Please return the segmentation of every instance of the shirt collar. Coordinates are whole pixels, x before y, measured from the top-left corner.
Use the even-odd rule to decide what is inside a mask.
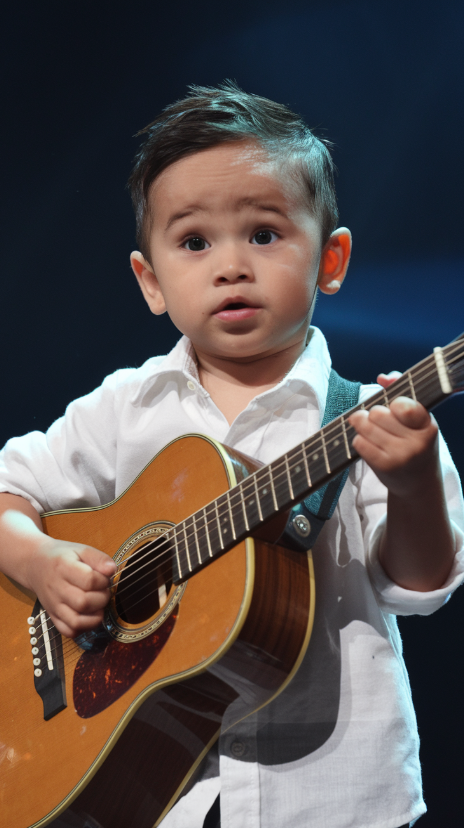
[[[331,361],[326,340],[321,331],[316,326],[309,329],[309,340],[303,352],[287,375],[273,388],[258,395],[259,403],[271,406],[275,397],[280,395],[287,389],[294,391],[305,389],[314,395],[316,404],[323,416],[331,366]],[[152,388],[155,383],[164,376],[176,374],[178,380],[192,381],[207,395],[200,382],[196,357],[192,343],[186,336],[182,336],[168,355],[149,359],[141,368],[141,381],[136,396],[139,400],[148,388]]]

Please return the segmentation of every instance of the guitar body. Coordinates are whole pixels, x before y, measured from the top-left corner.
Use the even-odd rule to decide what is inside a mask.
[[[155,605],[133,577],[132,585],[121,579],[108,611],[108,638],[97,648],[85,651],[75,642],[63,638],[62,668],[67,706],[45,721],[43,702],[35,687],[29,628],[35,597],[2,575],[0,585],[3,622],[0,631],[1,664],[0,691],[0,810],[3,825],[13,828],[34,828],[52,823],[79,828],[151,828],[159,823],[177,799],[222,728],[233,724],[276,697],[296,671],[308,645],[314,611],[314,587],[310,557],[255,538],[246,538],[180,585],[173,584],[168,572],[163,582],[156,583],[157,599]],[[256,468],[251,461],[205,437],[192,435],[175,441],[157,455],[122,496],[105,507],[44,514],[44,529],[51,536],[94,546],[117,560],[122,572],[134,564],[149,582],[150,568],[143,573],[145,544],[228,490]],[[117,595],[127,589],[133,603]]]

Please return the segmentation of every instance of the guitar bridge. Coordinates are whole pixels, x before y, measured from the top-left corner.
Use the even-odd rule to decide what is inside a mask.
[[[32,616],[28,620],[30,640],[32,650],[35,688],[43,703],[44,713],[44,719],[49,720],[67,706],[65,684],[62,641],[61,635],[53,624],[37,599],[32,612]]]

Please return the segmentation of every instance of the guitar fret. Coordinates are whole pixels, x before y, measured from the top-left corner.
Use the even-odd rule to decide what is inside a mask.
[[[217,499],[214,503],[216,516],[216,520],[218,531],[220,545],[221,549],[224,549],[224,545],[222,537],[218,508],[218,503]]]
[[[186,524],[184,520],[183,526],[183,530],[185,542],[185,549],[189,571],[192,572],[191,560],[190,558],[188,542],[186,527]]]
[[[275,505],[274,494],[271,479],[271,469],[269,466],[257,473],[259,485],[258,488],[261,507],[262,520],[271,516],[275,511]]]
[[[275,511],[278,511],[278,505],[274,484],[272,468],[273,467],[269,466],[269,472],[270,482]]]
[[[289,485],[288,487],[292,501],[298,501],[300,497],[307,491],[308,486],[306,472],[306,465],[304,462],[304,453],[301,447],[292,451],[286,457],[287,472],[290,477]]]
[[[415,389],[410,369],[407,373],[410,388],[412,397],[414,401],[417,401]]]
[[[321,440],[320,433],[313,438],[314,441],[311,446],[312,453],[308,457],[308,462],[311,463],[312,476],[315,484],[324,479],[327,474],[322,441],[319,448],[316,441]]]
[[[388,408],[390,402],[387,393],[387,391],[384,387],[383,390],[383,395],[385,403],[385,404]]]
[[[331,471],[328,459],[327,449],[324,436],[324,432],[322,430],[321,433],[321,440],[325,463],[327,471],[330,475]]]
[[[208,550],[208,554],[211,559],[213,556],[210,539],[207,519],[206,508],[205,506],[202,511],[203,511],[204,522],[205,528],[205,533],[207,541]]]
[[[176,558],[179,577],[180,578],[184,577],[183,576],[183,572],[181,566],[179,552],[177,533],[176,529],[174,528],[173,532],[175,547],[175,554]]]
[[[345,446],[347,457],[349,459],[351,459],[351,454],[348,441],[344,416],[342,415],[340,418],[341,423],[342,427],[343,435]]]
[[[310,474],[307,459],[306,447],[303,443],[303,458],[308,486],[312,487],[311,477]]]
[[[240,500],[244,518],[245,528],[247,532],[249,531],[249,527],[248,518],[246,510],[245,501],[243,494],[243,484],[240,484]]]
[[[235,510],[236,517],[239,518],[241,527],[240,532],[236,532],[239,536],[249,534],[250,530],[259,525],[261,521],[259,511],[259,499],[256,494],[255,475],[251,475],[241,482],[237,488],[239,492],[240,498],[237,502]]]
[[[229,490],[226,494],[227,501],[230,520],[230,524],[231,526],[233,539],[236,540],[236,534],[235,529],[232,512],[230,500],[230,497]]]
[[[257,479],[256,474],[253,475],[254,481],[254,486],[256,495],[256,499],[258,510],[259,517],[260,521],[263,521],[263,517],[258,489],[257,483]]]
[[[294,498],[294,494],[292,484],[288,459],[288,455],[286,453],[285,458],[285,463],[287,476],[288,486],[290,494],[291,499],[293,500]]]
[[[229,497],[229,492],[227,492],[217,500],[218,513],[220,520],[221,536],[224,544],[223,549],[231,538],[236,540],[236,535],[233,523],[231,523]],[[231,527],[232,532],[228,533]]]
[[[193,528],[194,534],[195,543],[197,552],[198,561],[201,566],[203,562],[199,545],[198,534],[196,525],[195,514],[193,514],[192,517]]]

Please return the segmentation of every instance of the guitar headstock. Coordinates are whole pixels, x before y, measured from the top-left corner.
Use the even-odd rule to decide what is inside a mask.
[[[443,349],[449,379],[454,393],[464,392],[464,333],[459,336]]]

